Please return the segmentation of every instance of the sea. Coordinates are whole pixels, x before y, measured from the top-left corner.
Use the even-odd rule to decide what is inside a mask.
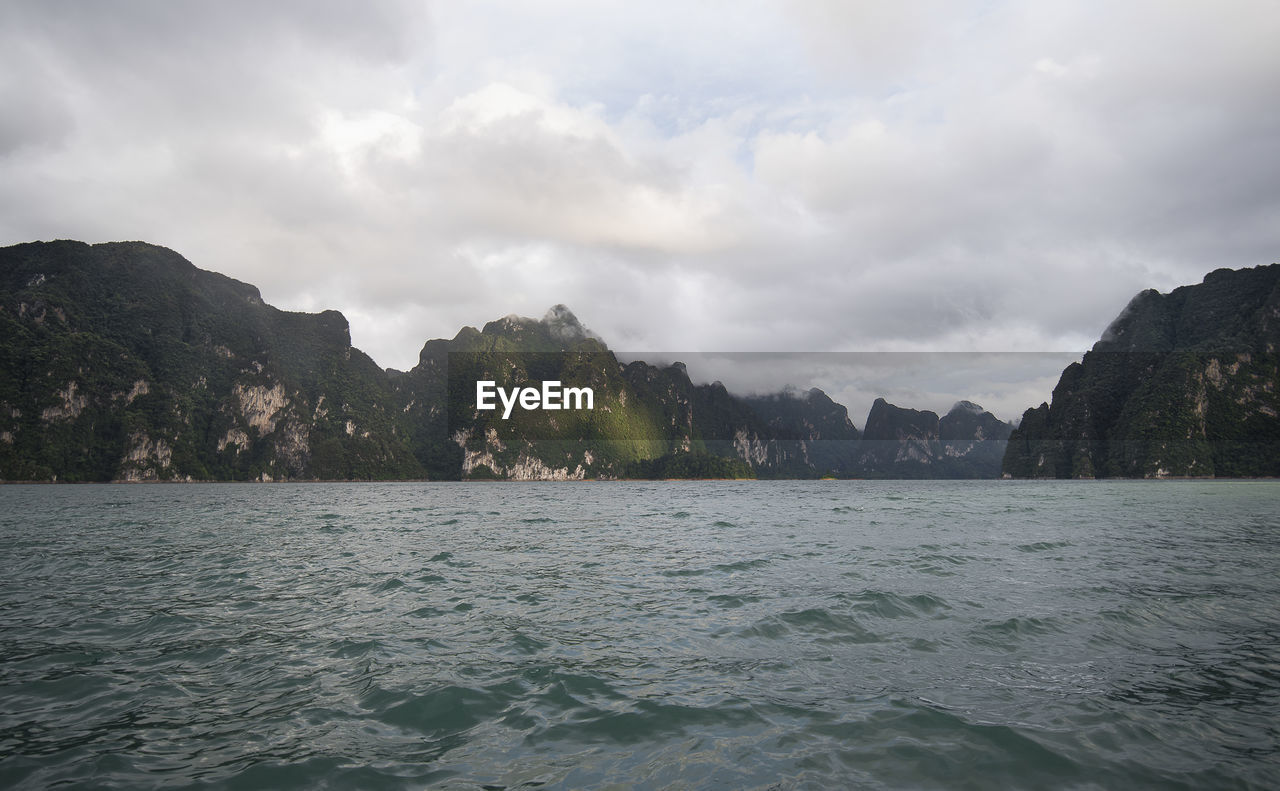
[[[838,481],[61,485],[0,486],[0,787],[10,789],[1272,789],[1280,787],[1280,481]]]

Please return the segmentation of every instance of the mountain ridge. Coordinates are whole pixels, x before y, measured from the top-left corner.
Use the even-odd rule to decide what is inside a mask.
[[[1280,298],[1280,263],[1237,270],[1219,269],[1208,273],[1200,284],[1178,287],[1166,295],[1149,288],[1134,296],[1081,361],[1065,368],[1049,402],[1028,410],[1011,437],[1001,468],[1006,477],[1033,478],[1154,477],[1237,477],[1280,476]]]
[[[541,320],[511,315],[422,344],[418,364],[408,371],[382,368],[351,343],[348,321],[338,311],[287,312],[264,303],[257,287],[195,266],[173,250],[139,241],[95,244],[63,240],[0,247],[0,480],[253,480],[388,479],[693,477],[880,477],[899,473],[857,456],[862,438],[844,408],[818,389],[792,395],[736,396],[717,383],[695,385],[683,363],[662,366],[622,361],[564,305],[553,306]],[[596,388],[599,404],[589,413],[527,414],[504,422],[469,407],[476,378],[556,379]],[[910,474],[993,477],[998,470],[966,447],[950,446],[939,435],[925,445],[931,461],[949,461]]]

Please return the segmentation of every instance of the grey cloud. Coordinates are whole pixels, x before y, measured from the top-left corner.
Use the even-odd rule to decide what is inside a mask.
[[[6,69],[0,75],[0,106],[5,107],[0,119],[0,157],[10,155],[24,148],[46,148],[60,146],[75,127],[74,118],[61,91],[55,90],[56,84],[48,84],[47,66],[40,61],[39,54],[30,50],[23,42],[10,39],[6,42],[11,48]]]
[[[356,342],[386,365],[412,366],[423,340],[514,312],[537,316],[563,302],[614,347],[635,350],[1076,350],[1086,347],[1137,290],[1196,281],[1212,268],[1270,263],[1280,247],[1280,114],[1269,97],[1280,71],[1280,20],[1267,2],[1169,4],[780,2],[753,5],[559,2],[524,6],[398,3],[64,3],[23,0],[0,8],[0,90],[10,111],[0,123],[0,236],[6,244],[36,238],[143,238],[173,247],[201,265],[256,283],[283,308],[345,310]],[[983,392],[921,381],[902,397],[985,399]],[[1026,369],[1027,380],[984,394],[1002,403],[1044,387],[1044,371]],[[842,380],[834,372],[823,382],[857,400],[878,379]]]

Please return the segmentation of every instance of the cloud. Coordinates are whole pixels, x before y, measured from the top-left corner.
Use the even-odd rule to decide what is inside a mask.
[[[1211,268],[1271,263],[1280,245],[1280,109],[1269,99],[1280,73],[1280,15],[1264,0],[1217,3],[993,3],[792,1],[690,4],[559,1],[544,3],[173,3],[69,4],[23,0],[0,9],[0,98],[10,110],[0,122],[0,242],[42,238],[143,239],[173,247],[199,265],[255,283],[272,303],[295,309],[338,308],[351,319],[353,340],[386,366],[411,367],[424,340],[514,312],[537,316],[563,302],[615,347],[636,351],[1078,351],[1088,346],[1136,291],[1197,282]]]

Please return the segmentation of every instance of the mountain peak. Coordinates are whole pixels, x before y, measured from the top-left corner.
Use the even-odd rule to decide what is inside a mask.
[[[541,321],[547,328],[551,335],[562,341],[575,341],[589,339],[602,340],[599,336],[585,327],[571,310],[563,304],[556,304],[547,311]]]
[[[967,400],[958,400],[951,408],[947,414],[950,415],[958,413],[970,413],[980,415],[986,411],[983,407]]]
[[[1199,285],[1180,286],[1166,295],[1150,289],[1137,293],[1079,362],[1066,366],[1053,393],[1051,405],[1026,411],[1002,465],[1010,477],[1232,477],[1273,476],[1280,473],[1277,412],[1280,407],[1271,384],[1277,380],[1277,348],[1280,342],[1280,266],[1212,270]]]

